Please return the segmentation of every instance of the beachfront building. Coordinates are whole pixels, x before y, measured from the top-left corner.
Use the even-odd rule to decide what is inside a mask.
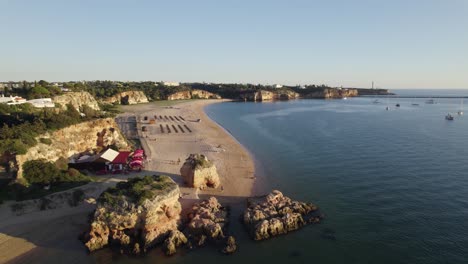
[[[88,169],[94,170],[99,174],[104,174],[111,173],[115,174],[122,173],[125,169],[131,152],[127,151],[117,151],[110,148],[96,155],[83,155],[77,159],[72,159],[69,164],[70,167],[81,170]]]

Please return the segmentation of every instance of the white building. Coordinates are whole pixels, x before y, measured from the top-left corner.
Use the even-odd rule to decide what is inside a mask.
[[[274,85],[273,86],[273,87],[279,89],[277,88],[281,88],[284,86],[280,84],[276,84]]]
[[[163,82],[163,85],[166,86],[179,86],[180,85],[179,82]]]
[[[51,98],[42,98],[40,99],[35,99],[29,100],[25,103],[29,103],[32,104],[34,107],[39,108],[51,108],[55,107],[55,105],[52,100]]]
[[[9,105],[13,105],[25,103],[26,101],[27,100],[21,97],[15,96],[4,97],[4,95],[3,94],[0,98],[0,103],[5,103]]]

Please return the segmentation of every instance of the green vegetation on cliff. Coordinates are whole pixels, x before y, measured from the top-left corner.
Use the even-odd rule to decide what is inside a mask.
[[[109,188],[100,195],[98,202],[114,206],[119,205],[119,201],[129,200],[141,206],[145,200],[154,198],[155,196],[167,193],[173,190],[177,185],[170,177],[162,175],[155,175],[153,176],[144,176],[143,178],[137,177],[129,179],[124,182],[120,182],[114,187]]]
[[[106,117],[101,112],[93,110],[86,106],[79,110],[85,113],[85,116],[81,116],[80,114],[71,104],[67,105],[66,110],[60,111],[48,108],[41,109],[33,108],[30,104],[12,105],[0,104],[0,156],[5,153],[12,154],[25,154],[28,148],[35,146],[37,144],[36,137],[48,131],[54,131],[68,126],[102,117]],[[50,141],[42,139],[40,142],[46,144]]]
[[[39,198],[52,193],[69,189],[88,183],[93,180],[93,179],[80,173],[79,171],[72,168],[68,168],[68,164],[63,164],[63,162],[59,160],[55,163],[50,162],[43,160],[32,160],[24,163],[23,168],[23,182],[13,183],[5,180],[0,187],[0,202],[3,200],[14,200],[18,201]]]

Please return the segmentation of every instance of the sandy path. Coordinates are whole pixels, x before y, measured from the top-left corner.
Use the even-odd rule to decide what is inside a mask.
[[[135,115],[141,121],[137,125],[143,144],[150,155],[148,163],[143,174],[163,173],[169,175],[180,184],[183,197],[180,202],[187,208],[198,196],[215,195],[223,202],[241,203],[245,197],[260,194],[260,189],[253,186],[262,186],[261,177],[255,178],[255,168],[254,163],[248,152],[240,144],[218,125],[207,117],[202,108],[209,104],[222,102],[222,100],[197,100],[181,103],[168,108],[151,104],[134,105],[122,108],[127,112],[123,116]],[[78,241],[77,236],[87,226],[86,219],[88,214],[93,211],[95,205],[87,204],[72,208],[66,207],[50,210],[33,212],[18,216],[8,212],[9,203],[0,206],[0,263],[10,262],[19,263],[45,262],[52,263],[74,263],[93,262],[87,254],[83,245]],[[197,192],[192,189],[184,187],[179,172],[180,167],[185,159],[191,153],[202,153],[215,163],[221,178],[222,187],[215,190]],[[111,179],[96,189],[101,190],[128,176],[123,176],[116,179]],[[158,118],[153,125],[144,124],[144,116],[154,119],[155,114]],[[161,133],[160,125],[169,125],[171,133]],[[147,126],[147,132],[141,133],[142,126]],[[201,122],[190,122],[199,119]],[[162,121],[158,116],[163,116]]]

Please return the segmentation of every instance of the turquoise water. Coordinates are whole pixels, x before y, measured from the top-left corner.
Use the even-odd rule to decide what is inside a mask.
[[[241,213],[243,201],[234,207],[231,228],[240,244],[239,252],[232,256],[223,256],[212,247],[183,252],[171,258],[164,257],[160,249],[151,250],[147,256],[137,258],[119,255],[108,249],[98,251],[88,256],[79,240],[64,240],[63,249],[49,248],[47,244],[41,245],[44,249],[31,254],[38,263],[166,263],[318,263],[322,264],[347,263],[425,263],[468,263],[468,108],[464,117],[455,115],[454,122],[443,119],[448,112],[456,113],[460,107],[460,99],[436,99],[437,104],[425,104],[425,99],[388,99],[389,111],[385,110],[387,98],[380,98],[381,104],[373,104],[374,98],[351,98],[347,100],[300,100],[285,102],[257,103],[224,103],[211,105],[206,108],[207,114],[226,129],[253,154],[268,181],[269,188],[276,188],[294,199],[315,202],[327,217],[321,224],[306,227],[300,231],[266,241],[256,242],[250,240],[237,219]],[[444,91],[403,91],[412,95],[444,95]],[[77,234],[86,219],[77,219]],[[468,95],[468,90],[449,92],[458,95]],[[334,239],[323,235],[334,231]],[[400,109],[394,106],[400,102]]]
[[[390,99],[391,111],[385,111],[386,99],[380,99],[384,104],[372,104],[373,98],[355,98],[347,100],[304,100],[268,103],[227,103],[208,106],[207,114],[232,133],[255,157],[263,167],[272,188],[278,188],[291,197],[316,202],[327,216],[323,224],[309,227],[299,232],[260,244],[257,248],[258,253],[250,256],[251,260],[283,261],[329,263],[466,263],[468,256],[468,116],[457,117],[451,122],[444,119],[445,113],[459,111],[460,99],[439,99],[435,105],[424,104],[425,99]],[[325,239],[321,234],[325,228],[334,229],[336,240]],[[399,109],[392,107],[397,103],[402,104]]]

